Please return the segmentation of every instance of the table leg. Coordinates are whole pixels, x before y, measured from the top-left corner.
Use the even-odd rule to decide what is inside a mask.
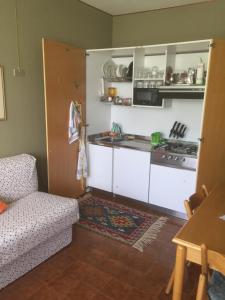
[[[184,277],[184,273],[186,258],[186,247],[179,245],[177,247],[176,257],[175,274],[173,292],[173,300],[181,300],[182,298],[183,283]]]

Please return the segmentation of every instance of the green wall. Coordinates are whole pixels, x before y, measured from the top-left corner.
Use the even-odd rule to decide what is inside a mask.
[[[216,37],[220,37],[225,38],[225,0],[213,0],[215,1],[200,4],[166,9],[126,15],[122,16],[117,16],[113,18],[113,47],[143,45],[172,42],[195,40]]]
[[[83,4],[76,0],[18,0],[18,13],[20,42],[22,62],[22,66],[25,71],[25,77],[13,77],[13,70],[17,65],[16,38],[15,15],[15,0],[0,0],[0,64],[4,66],[5,78],[7,117],[7,121],[0,121],[0,157],[8,156],[21,153],[30,153],[36,156],[38,160],[39,184],[42,190],[46,190],[47,185],[45,129],[44,112],[44,97],[43,78],[42,59],[41,38],[43,37],[73,44],[78,47],[91,48],[96,48],[111,47],[112,37],[112,17]]]

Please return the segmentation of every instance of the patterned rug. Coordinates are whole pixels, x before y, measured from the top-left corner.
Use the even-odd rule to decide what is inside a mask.
[[[143,252],[144,247],[148,245],[157,238],[159,231],[169,218],[161,217],[134,209],[125,206],[114,202],[101,199],[88,194],[79,200],[80,218],[78,225],[100,234],[117,240],[130,245],[140,251]]]

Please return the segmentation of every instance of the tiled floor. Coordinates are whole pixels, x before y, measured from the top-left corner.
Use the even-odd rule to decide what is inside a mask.
[[[1,291],[0,292],[0,300],[59,300],[67,300],[71,299],[78,300],[148,300],[152,300],[157,299],[162,300],[171,299],[171,297],[164,294],[165,287],[174,263],[175,249],[174,245],[171,243],[171,239],[179,229],[182,223],[179,219],[171,218],[161,231],[157,240],[155,241],[142,253],[128,246],[121,243],[91,232],[74,225],[73,240],[72,244],[29,273],[16,281]],[[188,269],[186,273],[184,292],[184,299],[195,299],[196,285],[199,271],[197,267],[192,265]],[[150,212],[151,210],[136,202],[122,198],[117,197],[111,199]],[[104,197],[110,198],[110,196],[103,194]],[[99,191],[94,193],[99,195]]]

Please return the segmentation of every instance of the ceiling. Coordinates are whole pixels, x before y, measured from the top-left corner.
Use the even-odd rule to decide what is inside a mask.
[[[199,3],[204,2],[208,2],[211,0],[80,0],[80,1],[98,9],[107,13],[111,15],[119,15],[133,13],[160,9],[178,6],[180,6]]]

